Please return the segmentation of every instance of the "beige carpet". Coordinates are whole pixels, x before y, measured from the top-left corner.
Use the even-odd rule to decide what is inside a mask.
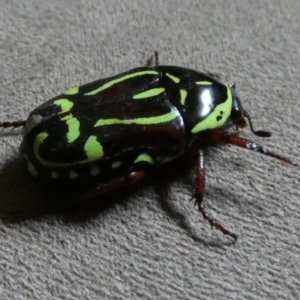
[[[209,226],[195,210],[189,199],[191,195],[193,170],[183,164],[160,174],[149,183],[117,194],[112,205],[102,209],[101,202],[77,206],[58,205],[60,190],[50,191],[31,178],[22,168],[18,159],[18,148],[21,138],[19,131],[1,133],[0,213],[0,299],[299,299],[300,251],[300,213],[299,170],[261,155],[231,146],[211,148],[206,155],[207,185],[205,205],[209,214],[240,237],[236,244]],[[24,119],[35,106],[76,84],[81,84],[143,65],[156,49],[160,51],[160,64],[173,64],[218,73],[228,82],[236,82],[238,92],[246,108],[250,111],[256,128],[273,131],[272,139],[255,138],[248,129],[243,136],[254,138],[266,146],[297,161],[299,154],[300,37],[300,0],[229,1],[225,0],[200,1],[196,0],[179,1],[53,0],[0,0],[0,103],[1,121]],[[71,200],[67,195],[62,200]]]

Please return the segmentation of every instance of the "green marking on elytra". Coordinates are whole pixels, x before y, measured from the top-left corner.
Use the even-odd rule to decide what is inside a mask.
[[[233,101],[231,89],[227,86],[227,97],[226,101],[222,103],[217,106],[216,107],[213,112],[212,112],[202,121],[197,124],[191,131],[192,133],[196,133],[201,132],[208,129],[213,129],[218,128],[225,124],[230,115],[232,109],[232,105]]]
[[[57,179],[58,175],[56,172],[52,172],[51,175],[52,180],[53,179]]]
[[[67,99],[59,99],[54,101],[54,104],[61,107],[61,113],[67,112],[70,111],[74,104],[73,102]]]
[[[207,81],[197,81],[196,84],[199,85],[211,85],[214,83]]]
[[[168,73],[166,73],[167,78],[168,77],[176,83],[179,83],[180,82],[180,78],[177,77]]]
[[[43,119],[42,115],[34,114],[32,115],[27,119],[25,127],[29,130],[30,129],[34,127],[40,123]]]
[[[79,176],[78,175],[73,169],[71,172],[70,170],[69,176],[71,179],[75,179]]]
[[[169,157],[167,155],[166,157],[162,156],[158,156],[156,159],[158,163],[158,164],[162,164],[167,163],[171,161],[176,159],[179,155],[175,156],[170,157],[172,156]]]
[[[43,145],[44,140],[48,137],[48,133],[46,132],[40,132],[36,137],[33,146],[33,151],[36,158],[44,165],[46,165],[45,160],[42,159],[38,151],[42,143]]]
[[[73,95],[78,93],[79,91],[79,87],[73,87],[71,88],[66,91],[65,92],[66,95]]]
[[[40,132],[36,137],[33,146],[33,151],[35,156],[40,163],[44,166],[50,167],[53,168],[62,168],[84,164],[88,163],[92,160],[90,159],[94,159],[97,157],[101,158],[102,156],[101,155],[97,155],[95,154],[95,150],[100,150],[100,153],[103,152],[101,145],[97,145],[97,140],[94,144],[92,136],[90,139],[88,143],[86,143],[85,147],[85,151],[87,151],[90,156],[88,159],[83,160],[79,161],[69,162],[64,163],[52,161],[47,160],[42,157],[39,152],[39,147],[43,144],[45,140],[49,135],[47,132]]]
[[[35,177],[39,176],[38,175],[38,174],[36,170],[31,162],[28,162],[28,164],[27,169],[30,174]]]
[[[121,161],[116,161],[112,163],[112,168],[115,169],[120,167],[121,165]]]
[[[106,83],[100,87],[96,89],[86,93],[83,95],[94,95],[118,83],[138,76],[147,75],[158,75],[159,73],[155,71],[147,70],[149,71],[142,71],[130,74],[124,75],[124,76],[110,81]]]
[[[48,136],[49,134],[46,132],[42,132],[40,133],[36,136],[36,138],[34,144],[34,150],[38,150],[37,149],[44,141]]]
[[[115,118],[109,119],[102,119],[98,120],[94,126],[94,127],[111,125],[122,124],[128,124],[147,125],[156,124],[169,122],[175,119],[179,114],[177,110],[172,110],[171,112],[161,115],[153,117],[149,117],[130,119],[123,119],[125,120]]]
[[[146,153],[143,153],[139,155],[134,162],[135,163],[142,162],[146,162],[150,164],[154,164],[154,160],[153,159],[150,155]]]
[[[87,157],[89,162],[101,159],[104,155],[103,148],[99,141],[98,143],[97,137],[92,135],[92,136],[89,137],[85,144],[84,149],[85,153]]]
[[[68,115],[60,119],[63,121],[66,121],[66,123],[68,127],[67,137],[68,143],[71,143],[75,141],[80,135],[80,124],[79,120],[71,115]]]
[[[181,89],[180,92],[180,102],[183,106],[184,105],[186,100],[187,94],[188,94],[186,90]]]
[[[38,172],[37,171],[33,165],[29,160],[27,155],[24,155],[24,156],[27,161],[27,168],[28,172],[33,176],[36,177],[38,176]]]
[[[91,176],[97,176],[98,175],[100,171],[98,166],[92,166],[91,169],[91,174],[90,172]]]
[[[165,92],[165,88],[152,88],[154,89],[150,89],[140,93],[133,96],[133,99],[142,99],[156,96]]]

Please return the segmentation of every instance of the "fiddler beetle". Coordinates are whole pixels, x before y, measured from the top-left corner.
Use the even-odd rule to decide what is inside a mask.
[[[223,143],[230,144],[273,157],[289,164],[296,165],[291,160],[271,152],[256,142],[240,137],[235,133],[230,133],[227,128],[235,125],[238,130],[249,124],[252,133],[263,138],[271,136],[270,132],[254,130],[249,113],[243,108],[234,86],[223,83],[217,75],[204,73],[183,67],[159,65],[157,52],[155,52],[155,65],[137,68],[114,76],[102,79],[77,87],[71,88],[34,109],[25,121],[1,122],[0,127],[9,128],[24,127],[24,133],[20,148],[20,157],[31,175],[52,180],[63,180],[76,183],[83,178],[99,178],[93,189],[92,196],[100,196],[120,188],[140,182],[150,170],[163,164],[174,161],[189,151],[193,156],[196,170],[194,199],[200,213],[213,227],[237,240],[238,236],[215,221],[205,212],[203,205],[203,197],[205,186],[204,148],[212,143]]]

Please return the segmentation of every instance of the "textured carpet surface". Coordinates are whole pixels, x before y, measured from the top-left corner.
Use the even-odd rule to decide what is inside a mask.
[[[0,299],[299,299],[300,251],[299,234],[300,230],[299,169],[261,155],[231,146],[220,146],[209,150],[206,157],[207,183],[205,206],[209,214],[240,237],[236,244],[209,226],[189,202],[193,170],[179,164],[168,173],[164,170],[147,184],[115,195],[113,205],[103,208],[97,203],[68,207],[59,205],[60,190],[43,187],[23,170],[18,158],[18,149],[21,138],[19,130],[1,132],[0,154],[0,295]],[[0,0],[0,121],[24,119],[35,106],[74,85],[81,84],[143,65],[156,49],[160,51],[160,64],[173,64],[218,73],[228,83],[234,82],[245,107],[250,111],[256,128],[273,131],[271,139],[255,138],[247,128],[243,134],[295,160],[299,157],[300,75],[300,2],[296,0],[219,1],[177,0],[138,1],[94,0],[37,1],[31,0]]]

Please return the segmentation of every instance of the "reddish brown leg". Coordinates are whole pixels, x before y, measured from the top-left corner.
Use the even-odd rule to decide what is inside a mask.
[[[4,128],[12,128],[12,129],[20,127],[24,127],[26,123],[26,121],[14,121],[12,122],[0,122],[0,129],[1,127]]]
[[[115,178],[108,181],[104,183],[101,183],[93,187],[88,193],[84,193],[84,195],[82,195],[81,200],[88,198],[92,198],[104,195],[114,191],[120,188],[138,183],[140,181],[145,177],[146,173],[141,171],[135,171],[137,172],[132,172],[124,176]]]
[[[289,164],[296,166],[297,164],[293,162],[289,159],[285,157],[281,156],[266,149],[261,145],[253,141],[239,137],[239,136],[222,131],[214,131],[209,133],[208,133],[207,137],[210,141],[215,142],[221,142],[230,144],[243,148],[257,152],[277,159]]]
[[[236,242],[238,238],[238,236],[237,235],[229,231],[225,228],[219,223],[215,222],[206,212],[204,208],[202,203],[203,201],[203,196],[205,188],[205,172],[204,157],[204,153],[200,146],[195,144],[192,148],[192,151],[195,158],[196,164],[195,188],[195,193],[192,198],[191,200],[195,199],[195,203],[198,207],[199,212],[200,212],[205,220],[209,222],[210,225],[218,230],[220,230],[224,235],[228,235],[232,237]]]

